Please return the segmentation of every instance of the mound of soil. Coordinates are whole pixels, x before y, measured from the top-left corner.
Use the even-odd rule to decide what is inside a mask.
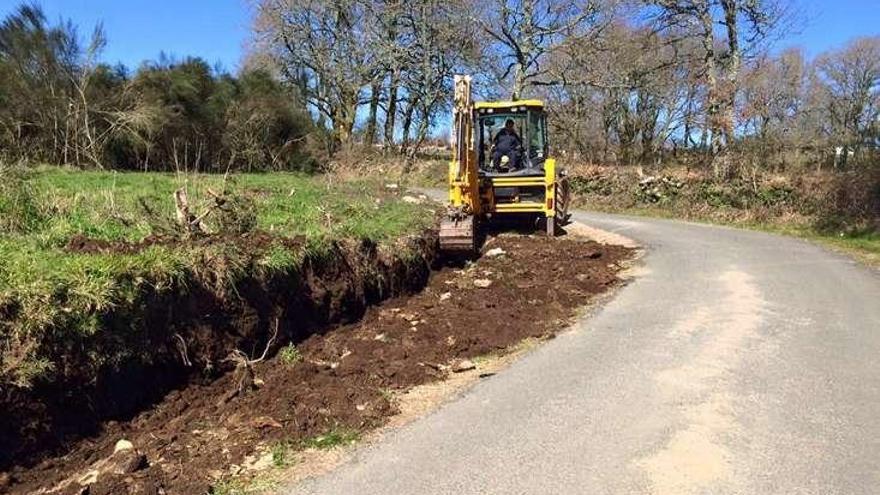
[[[208,383],[195,384],[168,394],[158,404],[129,421],[106,423],[94,437],[75,442],[64,456],[47,458],[30,469],[15,468],[4,477],[8,493],[86,493],[90,495],[134,493],[207,494],[219,480],[244,471],[273,441],[294,443],[340,428],[363,431],[383,424],[397,410],[387,391],[405,389],[447,376],[454,361],[503,350],[527,337],[548,337],[565,328],[589,298],[618,284],[619,262],[632,254],[629,249],[576,240],[521,236],[491,238],[483,248],[493,253],[461,267],[444,267],[432,274],[425,289],[416,295],[392,299],[369,309],[359,321],[337,327],[325,333],[311,335],[296,346],[298,354],[288,350],[253,366],[253,379],[242,389],[245,366]],[[107,464],[121,454],[113,452],[120,438],[130,441],[138,455],[108,470]]]
[[[68,332],[62,338],[45,331],[38,343],[41,354],[56,364],[52,375],[27,387],[0,386],[0,494],[9,482],[2,472],[34,466],[42,460],[69,452],[81,439],[101,434],[107,421],[126,422],[161,401],[172,390],[184,388],[192,383],[209,382],[236,367],[228,358],[232,350],[240,349],[251,355],[263,349],[277,327],[274,349],[290,342],[296,343],[341,323],[357,321],[369,306],[381,300],[420,290],[427,281],[435,256],[436,234],[429,230],[420,235],[401,239],[386,250],[367,240],[330,242],[320,251],[301,250],[302,239],[273,237],[259,232],[225,238],[208,236],[185,242],[224,243],[233,253],[203,258],[179,280],[160,288],[146,282],[131,300],[84,315],[100,322],[99,329],[92,333]],[[264,251],[280,243],[302,258],[301,262],[284,269],[267,270],[258,264]],[[232,286],[223,279],[224,265],[240,263],[242,275]],[[100,248],[125,252],[132,247],[117,245]],[[83,253],[101,243],[83,241]]]

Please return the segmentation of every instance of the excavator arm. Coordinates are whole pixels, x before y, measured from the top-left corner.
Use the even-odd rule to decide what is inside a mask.
[[[463,75],[456,75],[454,81],[454,95],[452,145],[453,157],[449,165],[449,202],[445,218],[441,222],[439,238],[441,250],[451,254],[472,254],[476,251],[475,238],[476,227],[475,219],[480,213],[480,198],[476,160],[473,145],[474,114],[471,96],[471,76]]]

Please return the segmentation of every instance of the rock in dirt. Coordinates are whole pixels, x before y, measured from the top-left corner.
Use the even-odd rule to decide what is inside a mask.
[[[600,258],[602,255],[601,251],[594,250],[589,252],[586,255],[587,258],[592,259],[596,259]]]
[[[486,251],[485,256],[490,257],[500,256],[506,254],[506,253],[502,248],[498,247]]]
[[[89,485],[96,483],[100,473],[98,469],[92,469],[80,477],[77,482],[87,490]]]
[[[385,186],[386,189],[391,190],[397,190],[398,188],[398,184],[394,183],[386,183]]]
[[[486,279],[477,279],[473,281],[475,287],[482,288],[487,288],[491,286],[492,284],[492,280]]]
[[[459,360],[453,363],[451,369],[453,372],[458,373],[476,369],[476,364],[469,360],[465,359],[463,360]]]
[[[134,446],[132,442],[126,439],[119,439],[114,446],[114,451],[108,459],[106,468],[100,467],[97,471],[104,472],[110,472],[121,475],[133,473],[148,466],[146,456],[138,451]],[[94,476],[87,476],[87,478],[96,478],[100,473],[94,473]],[[87,484],[82,479],[80,484]]]
[[[451,292],[446,292],[442,294],[441,294],[439,299],[442,301],[448,300],[452,296]]]
[[[134,450],[133,443],[125,439],[121,439],[116,442],[114,449],[114,454],[124,451],[129,450]]]
[[[160,486],[156,486],[153,482],[147,481],[135,481],[135,482],[127,486],[129,494],[146,495],[162,495],[166,492]]]
[[[114,453],[111,458],[111,467],[109,471],[121,475],[133,473],[147,467],[148,465],[146,456],[134,449],[130,449]]]
[[[411,204],[421,204],[422,202],[423,201],[415,197],[407,195],[406,195],[401,198],[403,202]]]

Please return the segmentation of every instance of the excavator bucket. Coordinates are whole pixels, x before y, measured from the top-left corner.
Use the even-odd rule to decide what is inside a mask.
[[[440,247],[443,252],[451,254],[470,255],[474,254],[476,250],[474,217],[469,215],[459,219],[448,219],[441,222],[439,235]]]

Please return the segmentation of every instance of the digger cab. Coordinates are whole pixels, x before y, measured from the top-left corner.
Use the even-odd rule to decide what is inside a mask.
[[[440,223],[440,248],[446,253],[474,253],[476,249],[476,231],[480,224],[502,217],[533,219],[543,223],[549,236],[553,237],[557,225],[566,222],[568,203],[568,182],[563,171],[557,170],[555,161],[550,155],[544,105],[541,100],[528,100],[472,103],[470,90],[471,78],[465,75],[457,75],[454,80],[455,88],[452,128],[453,157],[449,164],[449,201],[446,218]]]
[[[549,152],[547,142],[546,119],[543,102],[536,100],[499,102],[478,102],[474,104],[475,130],[475,146],[477,151],[478,171],[480,177],[543,176],[545,162]]]
[[[495,216],[508,214],[535,215],[548,219],[548,233],[554,230],[557,207],[555,201],[558,176],[554,161],[549,155],[545,111],[543,102],[539,100],[522,100],[495,102],[476,102],[473,107],[474,119],[474,143],[477,165],[477,174],[480,186],[480,204],[482,213]]]

